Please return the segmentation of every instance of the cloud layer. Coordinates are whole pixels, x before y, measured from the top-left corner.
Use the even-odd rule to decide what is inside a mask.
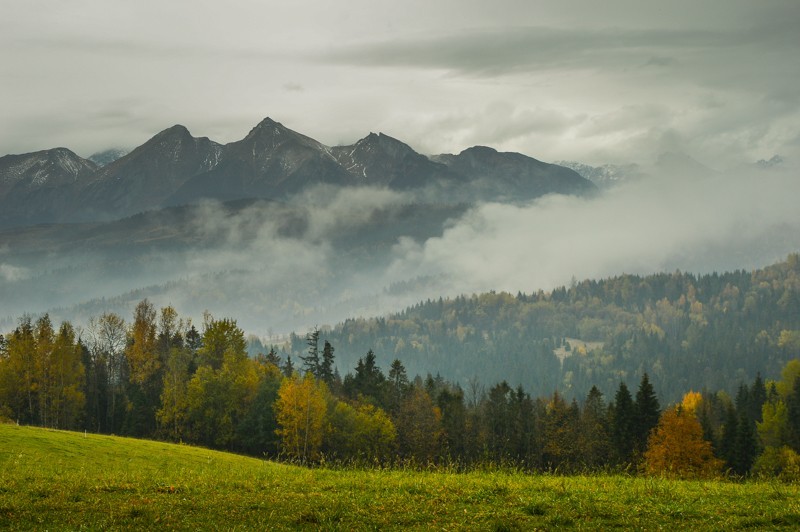
[[[432,238],[421,244],[402,239],[395,248],[397,259],[390,269],[390,276],[404,277],[414,274],[435,275],[446,274],[452,283],[449,293],[497,290],[530,292],[569,284],[572,279],[596,279],[627,273],[646,274],[677,269],[697,273],[759,267],[784,258],[789,253],[800,250],[800,220],[797,216],[796,198],[800,196],[800,178],[789,172],[748,171],[736,174],[710,176],[665,175],[633,183],[595,199],[549,196],[525,206],[487,204],[477,207],[445,231],[441,238]]]

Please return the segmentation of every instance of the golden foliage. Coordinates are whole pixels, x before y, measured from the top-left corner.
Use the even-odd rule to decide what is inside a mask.
[[[649,437],[647,450],[645,454],[645,468],[649,474],[672,476],[683,478],[703,478],[716,476],[721,471],[722,461],[713,456],[711,443],[703,439],[702,428],[695,416],[679,407],[667,409],[662,415],[658,424]]]
[[[275,432],[281,437],[283,450],[289,457],[302,460],[315,459],[319,456],[326,418],[327,402],[327,389],[324,383],[316,381],[310,373],[303,378],[296,376],[284,379],[278,392],[278,398],[275,405],[276,418],[280,428]]]
[[[696,415],[697,412],[702,402],[702,394],[698,392],[688,391],[684,396],[681,402],[681,408],[684,412],[689,413]]]

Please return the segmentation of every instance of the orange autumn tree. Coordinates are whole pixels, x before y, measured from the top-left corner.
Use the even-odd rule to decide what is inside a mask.
[[[719,473],[723,463],[713,455],[711,443],[703,439],[702,427],[694,414],[678,406],[666,410],[662,415],[657,426],[650,435],[645,456],[645,468],[649,474],[672,476],[683,478],[712,477]]]

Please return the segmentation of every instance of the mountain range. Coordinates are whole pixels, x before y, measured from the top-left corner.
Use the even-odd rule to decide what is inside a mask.
[[[312,185],[369,186],[424,193],[426,198],[450,203],[495,200],[526,200],[550,193],[582,195],[593,194],[597,187],[571,169],[543,162],[518,153],[502,153],[488,147],[475,146],[456,155],[446,154],[428,157],[416,152],[406,144],[385,134],[372,133],[352,145],[329,147],[266,117],[241,140],[222,145],[205,137],[194,137],[184,126],[176,125],[163,131],[128,153],[102,153],[85,160],[64,147],[25,154],[0,157],[0,228],[44,223],[83,222],[117,219],[144,211],[194,203],[202,200],[283,199]]]

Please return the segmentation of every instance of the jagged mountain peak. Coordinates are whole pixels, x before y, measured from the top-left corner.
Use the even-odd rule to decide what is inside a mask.
[[[548,193],[584,193],[592,186],[571,170],[541,162],[518,153],[500,153],[487,146],[473,146],[456,155],[426,157],[398,139],[381,132],[373,132],[349,146],[329,147],[266,116],[243,139],[223,145],[214,142],[205,137],[195,138],[184,125],[177,124],[165,129],[131,152],[99,168],[92,162],[81,159],[64,148],[37,153],[36,157],[10,156],[0,159],[0,224],[107,219],[111,217],[165,206],[192,203],[204,198],[227,200],[254,198],[281,198],[318,184],[350,186],[383,186],[398,190],[424,189],[426,193],[439,194],[448,201],[466,202],[508,197],[529,198]],[[28,186],[37,175],[40,182],[60,186],[52,194],[35,196],[23,194],[17,184]],[[49,166],[70,169],[57,172],[42,170],[42,164],[17,179],[20,164],[30,165],[48,158],[62,162]],[[10,190],[18,189],[15,211],[11,213]]]
[[[79,156],[69,149],[61,147],[18,155],[8,155],[0,158],[0,181],[8,183],[26,182],[28,187],[34,187],[57,182],[72,182],[80,176],[86,176],[97,168],[96,164]]]
[[[377,185],[387,185],[398,188],[409,188],[417,186],[423,186],[434,179],[446,177],[447,169],[443,166],[414,151],[411,147],[399,140],[383,133],[371,133],[350,146],[335,146],[330,150],[342,167],[359,182]]]
[[[96,164],[80,157],[67,148],[56,148],[25,154],[0,157],[0,223],[7,225],[21,225],[52,220],[54,212],[58,212],[73,200],[73,192],[85,184],[94,174],[97,168]]]
[[[180,124],[177,124],[165,129],[154,136],[153,139],[168,137],[181,137],[192,136],[189,130],[184,126]]]
[[[268,117],[257,124],[244,139],[227,145],[236,151],[243,149],[253,160],[271,159],[277,151],[285,149],[320,152],[325,158],[331,158],[328,147],[313,139],[295,131]]]
[[[377,133],[372,132],[365,137],[356,142],[355,148],[377,148],[390,155],[405,154],[414,154],[418,155],[410,146],[395,138],[381,132]]]
[[[242,140],[250,140],[259,137],[277,137],[287,135],[301,135],[288,128],[281,123],[276,121],[269,117],[266,117],[249,131],[248,135]]]
[[[158,133],[146,142],[129,153],[117,159],[100,170],[104,173],[112,167],[129,164],[136,159],[151,160],[165,159],[177,162],[187,157],[194,159],[200,151],[202,157],[209,160],[205,163],[205,167],[209,168],[216,164],[221,146],[205,137],[194,137],[184,125],[176,124]]]

